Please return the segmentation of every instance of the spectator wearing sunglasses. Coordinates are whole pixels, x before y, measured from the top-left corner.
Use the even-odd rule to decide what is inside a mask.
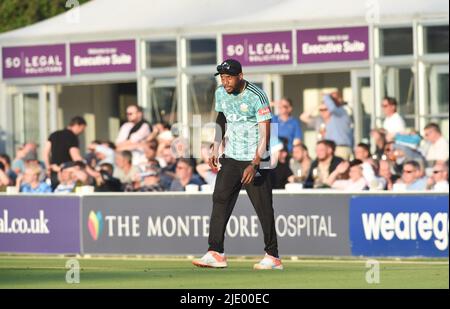
[[[448,167],[447,163],[439,162],[435,164],[433,168],[433,172],[432,176],[428,179],[428,188],[434,191],[443,192],[449,192],[448,171]]]
[[[423,173],[422,169],[420,165],[417,161],[409,161],[404,164],[401,178],[398,182],[402,183],[406,185],[406,190],[411,191],[419,191],[426,190],[427,184],[427,179],[423,177]]]

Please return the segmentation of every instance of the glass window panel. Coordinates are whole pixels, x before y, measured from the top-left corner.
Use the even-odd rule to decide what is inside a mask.
[[[381,44],[382,48],[381,53],[384,56],[407,55],[413,54],[413,33],[412,28],[397,28],[381,29]]]
[[[146,43],[146,66],[150,68],[168,68],[177,66],[177,52],[176,41],[152,41]]]
[[[425,53],[448,53],[449,39],[449,25],[445,26],[431,26],[425,28]]]
[[[188,59],[188,65],[194,66],[197,65],[212,65],[216,64],[217,60],[216,55],[216,39],[193,39],[188,41],[187,45],[188,47],[187,55]]]

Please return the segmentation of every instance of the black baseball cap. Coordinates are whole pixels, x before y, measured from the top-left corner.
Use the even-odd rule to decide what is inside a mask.
[[[227,59],[217,66],[217,74],[216,72],[215,76],[222,74],[225,74],[235,76],[239,75],[242,71],[242,67],[239,61],[232,59]]]

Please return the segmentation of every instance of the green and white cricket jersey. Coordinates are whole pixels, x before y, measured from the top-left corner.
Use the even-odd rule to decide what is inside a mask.
[[[215,111],[224,113],[227,120],[225,138],[225,155],[239,161],[250,161],[254,158],[258,144],[259,137],[258,122],[266,121],[271,119],[272,115],[269,104],[269,100],[263,91],[252,83],[247,82],[246,88],[239,94],[228,94],[222,85],[217,88],[215,94]]]

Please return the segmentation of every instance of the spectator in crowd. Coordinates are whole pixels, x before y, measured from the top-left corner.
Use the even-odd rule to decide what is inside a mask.
[[[326,182],[329,176],[343,160],[342,158],[335,156],[335,142],[327,140],[323,140],[316,143],[316,159],[312,162],[309,174],[304,184],[304,188],[312,188],[327,187]]]
[[[448,170],[448,166],[446,163],[438,161],[434,166],[432,175],[429,179],[427,185],[428,189],[439,192],[449,192],[449,187],[448,176],[449,178]]]
[[[170,189],[170,191],[185,191],[186,186],[189,184],[194,184],[200,186],[204,184],[198,176],[193,174],[193,168],[189,159],[182,158],[178,160],[176,167],[176,178],[172,182]]]
[[[301,143],[302,135],[301,125],[298,119],[291,116],[293,108],[292,100],[288,98],[283,98],[277,103],[278,109],[278,115],[272,118],[272,123],[277,124],[278,126],[278,137],[283,138],[287,140],[287,149],[289,153],[292,153],[293,146]]]
[[[362,161],[361,167],[363,171],[363,175],[367,183],[371,189],[378,189],[382,190],[385,185],[385,180],[381,177],[377,177],[378,164],[372,158],[369,145],[363,143],[359,143],[355,148],[354,153],[355,151],[355,159]]]
[[[122,184],[119,179],[113,177],[114,168],[112,164],[107,163],[103,163],[99,166],[99,170],[95,178],[95,192],[122,192]]]
[[[16,178],[17,178],[17,174],[12,170],[11,165],[11,161],[9,155],[5,154],[0,154],[0,163],[3,164],[4,169],[3,170],[3,171],[7,176],[10,180],[11,184],[15,184]]]
[[[138,168],[132,164],[132,153],[126,150],[117,153],[115,158],[116,166],[113,176],[121,181],[122,184],[126,184],[134,182],[139,173]]]
[[[309,155],[307,147],[303,143],[293,146],[292,158],[290,159],[289,166],[291,170],[293,175],[288,178],[289,183],[298,182],[302,182],[305,180],[309,173],[312,161]]]
[[[10,179],[5,171],[5,167],[3,163],[1,161],[0,164],[0,192],[4,192],[6,189],[6,187],[11,185],[12,183],[11,179]]]
[[[385,117],[383,124],[383,129],[387,131],[386,139],[389,141],[393,141],[396,134],[405,132],[406,128],[406,125],[404,120],[397,111],[397,99],[390,97],[385,97],[382,101],[382,109],[384,113]]]
[[[278,155],[278,162],[276,166],[272,169],[271,173],[271,177],[272,189],[284,189],[286,184],[288,183],[288,178],[294,175],[289,166],[289,154],[287,148],[283,148]]]
[[[367,189],[367,182],[363,176],[362,161],[357,159],[350,162],[346,161],[342,161],[336,168],[329,176],[326,181],[327,185],[334,189],[346,191],[361,191]]]
[[[59,183],[57,187],[55,188],[54,193],[66,193],[75,192],[76,182],[75,171],[76,165],[72,162],[67,162],[69,163],[62,164],[58,173],[58,177]]]
[[[131,151],[133,156],[133,165],[137,165],[141,163],[142,160],[145,161],[145,158],[142,151],[140,151],[141,143],[146,141],[146,140],[151,133],[151,128],[149,123],[144,119],[143,114],[143,109],[139,106],[134,104],[127,107],[126,113],[127,117],[127,122],[122,125],[119,131],[118,136],[116,140],[116,150],[119,151],[125,151],[123,150]]]
[[[353,124],[349,115],[343,105],[341,105],[342,100],[339,100],[335,93],[334,95],[325,95],[323,98],[323,103],[320,105],[319,109],[326,125],[325,132],[325,139],[333,141],[336,145],[336,156],[340,157],[346,160],[348,160],[352,154],[353,140]]]
[[[97,164],[97,166],[99,166],[104,163],[114,164],[115,160],[115,151],[107,144],[102,144],[98,145],[95,145],[95,147],[94,151]]]
[[[415,161],[411,160],[406,162],[403,167],[402,177],[396,182],[406,185],[406,190],[426,190],[427,180],[423,178],[423,172],[419,163]]]
[[[400,177],[396,174],[394,172],[393,162],[386,160],[382,160],[380,161],[379,162],[379,175],[384,178],[385,182],[384,190],[389,190],[389,191],[393,190],[393,186],[397,181]]]
[[[370,134],[373,139],[376,148],[375,150],[374,157],[375,159],[380,160],[383,158],[385,146],[387,142],[386,137],[386,131],[383,129],[373,129]]]
[[[426,161],[422,154],[417,150],[408,146],[403,145],[395,143],[393,146],[394,152],[394,156],[396,164],[400,170],[401,170],[405,162],[410,161],[415,161],[419,163],[422,169],[423,169],[427,166]]]
[[[43,155],[46,168],[51,180],[52,189],[58,185],[58,174],[60,165],[67,162],[82,161],[83,159],[80,153],[78,136],[84,132],[87,124],[84,118],[77,116],[70,121],[69,126],[65,129],[54,132],[49,137],[44,149],[44,153]]]
[[[125,191],[132,192],[130,191],[137,192],[161,192],[165,189],[161,186],[159,174],[159,169],[155,168],[149,168],[144,172],[140,173],[141,181],[136,183],[137,184],[133,187],[129,185],[126,187]]]
[[[196,166],[196,170],[197,172],[207,184],[214,188],[216,179],[217,177],[217,170],[212,170],[208,163],[210,148],[211,147],[207,144],[203,144],[201,148],[201,156],[202,162]]]
[[[449,144],[446,139],[442,136],[440,128],[438,124],[434,123],[430,123],[424,127],[424,137],[427,143],[427,144],[423,150],[423,154],[428,162],[433,163],[437,161],[444,162],[449,159]]]
[[[27,142],[22,146],[17,149],[15,159],[14,159],[11,167],[14,173],[17,175],[25,172],[25,162],[24,158],[29,154],[34,154],[37,158],[37,144],[32,142]]]
[[[28,193],[51,193],[52,191],[51,186],[44,181],[42,181],[39,179],[41,172],[40,166],[36,165],[31,165],[25,168],[25,173],[18,176],[16,183],[16,187],[19,192]]]

